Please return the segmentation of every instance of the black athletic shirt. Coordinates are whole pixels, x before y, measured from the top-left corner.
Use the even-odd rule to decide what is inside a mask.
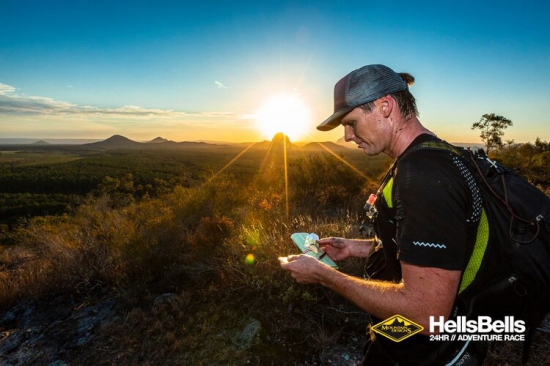
[[[380,235],[385,246],[397,245],[390,252],[396,253],[394,259],[421,266],[435,267],[452,270],[463,270],[469,258],[475,239],[477,224],[480,218],[482,203],[480,193],[471,174],[456,155],[447,151],[417,150],[407,154],[406,152],[422,142],[440,140],[431,135],[424,134],[417,137],[396,162],[393,185],[393,208],[389,208],[383,203],[384,209],[389,211],[387,220],[378,224],[382,228],[387,225],[394,226]]]
[[[389,207],[383,194],[379,193],[375,204],[378,212],[375,222],[378,236],[382,240],[385,265],[378,271],[379,275],[373,277],[398,282],[402,279],[400,261],[420,266],[441,268],[452,270],[463,270],[468,262],[474,244],[482,206],[481,194],[471,174],[458,157],[449,151],[439,150],[420,150],[409,151],[419,144],[430,141],[442,141],[432,135],[424,134],[417,137],[394,164],[392,195],[393,207]],[[404,365],[414,364],[437,351],[441,344],[430,341],[428,337],[418,334],[397,343],[384,337],[376,336],[376,340],[383,348],[385,353]],[[379,362],[377,354],[369,348],[364,361],[371,365]],[[382,186],[386,183],[392,175],[389,175]]]

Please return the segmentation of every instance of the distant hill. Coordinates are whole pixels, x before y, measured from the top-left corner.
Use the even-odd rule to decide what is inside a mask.
[[[470,148],[473,150],[481,149],[485,148],[485,145],[482,143],[462,143],[452,142],[453,145],[466,148]]]
[[[84,147],[102,149],[127,149],[142,148],[144,144],[129,139],[123,136],[119,135],[115,135],[105,140],[96,143],[92,143],[81,145]]]
[[[221,145],[217,145],[209,143],[203,142],[187,141],[183,141],[175,144],[179,147],[198,148],[208,148],[220,146]]]
[[[271,149],[276,151],[284,149],[285,143],[287,150],[299,150],[300,148],[291,142],[288,136],[287,136],[282,133],[278,133],[273,136],[272,141],[266,140],[259,142],[246,142],[242,143],[232,144],[234,146],[242,146],[243,148],[248,147],[252,145],[251,149],[256,150],[266,150]]]
[[[291,143],[291,142],[288,136],[287,136],[282,133],[278,133],[273,136],[271,143],[275,146],[284,146],[286,143],[287,148],[292,148],[296,146]]]
[[[176,142],[159,137],[156,138],[148,142],[137,142],[120,135],[114,135],[106,140],[82,145],[83,148],[112,150],[121,149],[179,149],[183,148],[190,149],[199,149],[210,148],[220,146],[201,142],[190,142],[186,141],[182,142]]]
[[[273,151],[283,150],[286,145],[287,152],[289,149],[290,151],[295,150],[299,150],[299,148],[291,142],[288,136],[282,133],[278,133],[273,136],[272,141],[264,141],[253,146],[257,149],[262,148],[270,149]]]
[[[215,145],[237,145],[240,143],[238,142],[231,142],[216,140],[198,140],[194,142],[200,142]]]
[[[35,142],[31,145],[40,146],[49,145],[51,144],[47,142],[42,140],[40,140]]]
[[[171,141],[164,138],[160,137],[156,137],[156,138],[146,143],[154,143],[152,144],[160,143],[164,143],[169,142]]]
[[[228,146],[240,146],[244,148],[254,144],[252,149],[257,150],[267,149],[282,146],[285,140],[288,150],[305,151],[319,151],[326,150],[318,144],[320,144],[336,152],[344,152],[357,149],[357,145],[353,142],[346,142],[343,137],[334,142],[304,142],[292,143],[288,137],[281,133],[277,133],[271,141],[267,140],[259,142],[247,142],[241,143],[218,141],[209,141],[205,140],[176,142],[162,137],[157,137],[150,141],[144,142],[137,142],[120,135],[115,135],[105,140],[100,141],[92,139],[49,139],[39,140],[27,138],[0,138],[0,145],[28,145],[41,146],[64,145],[79,145],[84,148],[113,150],[111,149],[149,149],[194,148],[199,149]],[[468,147],[475,149],[484,148],[484,144],[480,143],[468,143],[452,142],[455,146]]]
[[[264,141],[258,142],[246,142],[232,143],[228,143],[229,146],[236,146],[240,147],[245,148],[251,145],[253,145],[252,149],[267,149],[271,143],[271,141],[265,140]]]
[[[51,138],[40,140],[52,145],[81,145],[87,143],[91,143],[99,141],[99,139],[52,139]],[[31,145],[37,142],[37,138],[0,138],[0,145]]]

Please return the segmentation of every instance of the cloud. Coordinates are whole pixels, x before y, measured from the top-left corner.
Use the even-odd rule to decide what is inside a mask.
[[[12,86],[1,83],[0,84],[0,95],[5,95],[13,93],[15,90],[16,89]]]
[[[216,80],[215,82],[214,80],[214,82],[218,88],[226,89],[229,88],[220,82]]]
[[[153,109],[142,108],[137,106],[126,106],[115,108],[110,108],[87,106],[82,106],[68,102],[56,100],[52,98],[37,96],[28,96],[15,93],[16,88],[12,86],[0,83],[0,114],[31,115],[52,115],[65,116],[69,115],[80,116],[103,117],[107,116],[114,117],[132,117],[155,116],[162,117],[166,116],[170,117],[187,115],[183,112],[175,112],[171,110]]]
[[[74,106],[73,104],[54,100],[54,99],[42,97],[31,97],[21,96],[9,93],[0,94],[0,113],[14,113],[18,114],[37,113],[49,114],[55,111],[59,112],[68,110]]]
[[[134,106],[130,105],[116,108],[108,108],[85,106],[75,106],[66,113],[102,117],[106,116],[121,117],[181,117],[187,114],[183,112],[177,112],[170,110],[154,109],[142,108],[138,106]]]
[[[19,115],[56,116],[60,117],[64,116],[88,118],[121,119],[162,119],[187,120],[192,119],[196,120],[213,119],[217,120],[222,119],[243,119],[243,115],[239,115],[232,112],[206,112],[190,113],[164,109],[144,108],[137,106],[131,105],[113,108],[100,107],[94,106],[84,106],[64,101],[59,101],[52,98],[45,97],[20,95],[15,92],[16,88],[5,84],[0,83],[0,114]]]

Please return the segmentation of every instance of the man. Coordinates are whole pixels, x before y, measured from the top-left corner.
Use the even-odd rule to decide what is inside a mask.
[[[415,99],[407,88],[415,81],[411,75],[397,73],[384,65],[367,65],[348,74],[334,86],[334,113],[316,128],[326,132],[340,125],[344,127],[346,141],[354,141],[367,155],[386,154],[395,160],[393,172],[384,179],[377,195],[375,226],[378,238],[366,240],[338,238],[325,238],[317,242],[335,262],[350,257],[367,257],[373,253],[380,240],[385,263],[378,276],[384,280],[356,278],[342,273],[307,255],[291,256],[280,265],[301,284],[320,284],[335,291],[380,321],[399,314],[423,326],[424,332],[397,343],[371,332],[371,340],[366,346],[364,364],[432,365],[449,364],[475,365],[483,362],[485,352],[475,345],[449,344],[429,341],[429,316],[448,319],[451,315],[462,273],[472,250],[480,214],[481,197],[469,173],[453,155],[445,151],[415,150],[400,160],[404,153],[420,143],[439,139],[419,122]]]

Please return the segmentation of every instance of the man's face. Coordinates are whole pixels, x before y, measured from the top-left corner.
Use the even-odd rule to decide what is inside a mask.
[[[388,134],[391,130],[390,126],[380,112],[376,101],[375,106],[369,113],[359,107],[357,107],[349,113],[342,119],[341,123],[344,127],[345,131],[345,140],[354,142],[368,155],[375,155],[385,151],[388,145]]]

